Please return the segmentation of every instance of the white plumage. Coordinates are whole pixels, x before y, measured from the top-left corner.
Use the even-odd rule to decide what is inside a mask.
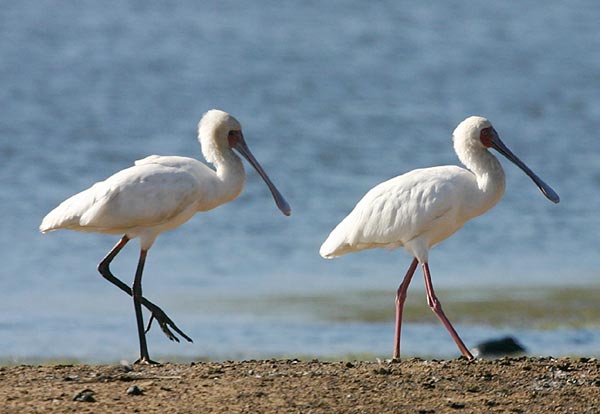
[[[239,132],[242,144],[251,158],[251,163],[265,179],[276,200],[286,215],[290,213],[289,207],[268,179],[245,145],[239,122],[233,116],[221,111],[213,110],[206,113],[199,124],[199,136],[206,159],[215,165],[216,171],[195,159],[186,157],[153,155],[137,161],[134,166],[121,171],[64,201],[43,219],[39,229],[44,233],[62,228],[88,232],[97,232],[111,234],[125,234],[130,238],[140,237],[142,248],[147,250],[151,247],[158,234],[177,227],[187,221],[198,211],[207,211],[236,198],[242,191],[245,181],[244,167],[239,157],[233,152],[228,139],[230,131]]]
[[[215,171],[198,160],[186,157],[153,155],[137,161],[135,165],[119,172],[64,201],[43,219],[39,229],[44,233],[61,229],[124,235],[121,240],[100,264],[99,269],[102,275],[134,298],[140,343],[141,362],[151,362],[146,346],[140,308],[141,303],[147,307],[170,339],[177,340],[168,327],[173,329],[189,340],[159,308],[141,296],[141,275],[146,254],[159,234],[179,226],[187,221],[197,212],[209,210],[234,199],[241,193],[245,182],[245,174],[242,162],[233,150],[243,155],[264,179],[281,211],[286,215],[291,215],[290,207],[272,183],[245,143],[240,124],[234,117],[220,110],[211,110],[204,115],[199,124],[199,138],[205,159],[215,165]],[[109,269],[109,265],[116,255],[129,240],[136,237],[140,239],[141,252],[135,279],[140,289],[136,292],[136,283],[132,289],[113,276]]]
[[[466,220],[485,211],[465,208],[469,200],[467,189],[471,186],[476,186],[474,175],[466,170],[455,166],[443,166],[424,169],[417,169],[377,185],[362,198],[353,210],[333,231],[321,247],[320,254],[326,258],[333,258],[348,253],[376,247],[392,249],[404,246],[422,262],[427,261],[428,248],[440,242],[461,228]],[[419,214],[413,214],[418,208]]]
[[[219,176],[204,164],[197,160],[185,157],[153,155],[141,160],[136,161],[134,166],[121,171],[66,200],[45,217],[40,227],[42,233],[62,228],[88,232],[97,232],[109,234],[125,234],[130,238],[140,237],[141,245],[146,250],[150,248],[158,234],[177,227],[187,221],[198,211],[205,211],[236,198],[241,192],[244,182],[243,170],[234,180],[225,182],[226,188],[220,186]]]
[[[423,266],[428,294],[428,302],[449,330],[465,357],[472,357],[441,310],[429,279],[428,259],[429,249],[453,234],[469,220],[486,212],[499,201],[505,191],[505,176],[499,161],[487,149],[494,148],[511,160],[533,179],[543,193],[553,202],[559,202],[559,196],[538,177],[503,144],[488,119],[473,116],[468,118],[458,125],[453,134],[454,148],[460,160],[468,169],[452,166],[442,166],[414,170],[377,185],[362,198],[348,216],[339,223],[321,246],[320,255],[326,258],[333,258],[349,253],[372,248],[386,248],[391,249],[402,247],[415,258],[398,292],[394,358],[399,358],[400,331],[402,308],[408,285],[418,261]]]

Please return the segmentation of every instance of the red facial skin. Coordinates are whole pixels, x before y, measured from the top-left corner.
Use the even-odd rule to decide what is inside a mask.
[[[228,135],[228,141],[229,145],[231,148],[235,147],[239,139],[240,132],[238,131],[230,131]]]
[[[490,148],[492,145],[494,133],[493,132],[493,128],[489,127],[484,129],[483,129],[480,134],[480,140],[482,143],[486,148]]]

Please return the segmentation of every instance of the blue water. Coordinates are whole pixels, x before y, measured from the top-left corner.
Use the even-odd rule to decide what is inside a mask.
[[[97,275],[96,265],[118,238],[64,231],[41,236],[37,230],[42,217],[60,201],[149,154],[200,156],[195,127],[202,113],[213,107],[228,110],[242,122],[248,144],[294,209],[290,219],[278,212],[264,184],[252,170],[242,197],[211,212],[200,214],[182,227],[161,236],[149,254],[144,279],[144,294],[162,306],[196,342],[192,344],[171,344],[155,328],[150,335],[150,353],[182,357],[245,358],[301,354],[328,356],[352,353],[389,354],[392,323],[341,324],[309,318],[301,310],[286,320],[278,307],[271,316],[239,313],[233,303],[279,294],[389,290],[391,297],[411,259],[402,252],[370,251],[325,262],[317,251],[329,231],[372,185],[416,167],[458,163],[449,139],[456,124],[470,114],[489,117],[507,145],[562,196],[559,206],[548,202],[522,172],[506,162],[507,192],[500,204],[435,249],[429,258],[437,287],[502,286],[586,286],[600,283],[597,238],[600,230],[600,39],[597,32],[600,8],[596,1],[481,2],[460,0],[435,3],[398,1],[264,2],[221,1],[199,2],[189,0],[159,6],[142,1],[69,2],[41,1],[4,2],[0,11],[0,214],[4,221],[0,239],[0,358],[22,360],[63,356],[102,362],[136,357],[137,344],[131,301]],[[516,332],[534,354],[599,354],[600,335],[597,329],[568,330]],[[403,353],[454,356],[457,352],[441,325],[407,325]],[[130,284],[137,257],[137,243],[131,243],[113,264],[114,272]],[[488,326],[458,326],[466,342],[471,343],[506,331]],[[211,312],[203,302],[227,297],[227,306]]]

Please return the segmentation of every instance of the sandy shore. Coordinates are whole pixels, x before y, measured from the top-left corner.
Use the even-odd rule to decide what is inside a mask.
[[[584,358],[572,359],[524,358],[468,362],[462,359],[444,361],[411,359],[398,362],[333,362],[281,360],[212,363],[166,364],[155,366],[61,365],[0,367],[0,413],[7,413],[235,413],[554,413],[600,413],[600,360]]]

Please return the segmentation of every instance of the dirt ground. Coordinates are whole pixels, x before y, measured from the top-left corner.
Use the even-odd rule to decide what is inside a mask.
[[[212,363],[164,364],[156,366],[58,365],[0,367],[0,413],[244,413],[530,413],[600,413],[600,360],[585,358],[571,359],[523,358],[468,362],[464,359],[448,360],[432,360],[410,359],[399,362],[335,362],[278,360]]]

